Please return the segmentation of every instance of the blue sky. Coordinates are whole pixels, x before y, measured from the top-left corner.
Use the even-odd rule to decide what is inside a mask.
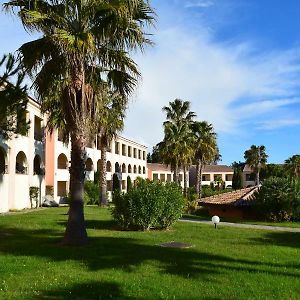
[[[158,22],[155,30],[152,30],[155,46],[148,49],[144,55],[134,54],[143,75],[143,79],[130,103],[124,135],[146,144],[151,147],[163,138],[162,125],[164,118],[161,108],[173,99],[178,98],[191,101],[193,110],[197,113],[199,119],[212,122],[218,134],[219,144],[224,163],[229,164],[235,160],[243,160],[243,152],[253,144],[262,144],[266,146],[270,162],[282,162],[288,157],[299,152],[300,144],[299,134],[300,124],[300,5],[298,0],[157,0],[150,1],[158,13]],[[13,50],[31,37],[26,34],[16,19],[1,12],[0,19],[0,37],[1,43],[0,54]]]

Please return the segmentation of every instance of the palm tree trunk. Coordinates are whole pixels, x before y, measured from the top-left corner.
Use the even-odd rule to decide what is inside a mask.
[[[184,179],[184,196],[187,197],[187,179],[186,170],[186,166],[185,164],[183,168],[184,174],[183,173]]]
[[[260,180],[260,170],[258,170],[257,173],[257,186],[259,186]]]
[[[178,164],[176,163],[174,167],[174,168],[173,183],[174,181],[177,185],[178,183]]]
[[[107,182],[106,178],[107,172],[106,167],[107,159],[106,155],[107,151],[107,147],[106,147],[105,143],[101,143],[101,161],[100,178],[99,182],[100,186],[99,201],[99,205],[103,206],[107,206]]]
[[[199,185],[199,198],[201,201],[202,195],[202,177],[203,169],[203,165],[202,162],[199,166],[199,180],[200,178]]]
[[[196,192],[198,196],[200,193],[200,166],[201,162],[198,158],[196,168]]]
[[[85,163],[86,151],[85,149],[86,141],[83,135],[78,136],[73,134],[71,137],[71,163],[70,174],[71,188],[70,192],[71,196],[68,220],[64,237],[63,244],[68,245],[82,245],[87,244],[88,240],[87,235],[85,224],[83,206],[84,183],[85,177]]]

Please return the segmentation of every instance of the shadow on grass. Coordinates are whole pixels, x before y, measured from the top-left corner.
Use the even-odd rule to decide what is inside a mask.
[[[253,241],[260,244],[267,245],[282,246],[300,249],[300,233],[294,232],[267,232],[269,233],[265,233],[263,238],[261,238],[253,239]]]
[[[114,237],[98,236],[90,237],[90,245],[81,248],[60,246],[61,231],[57,230],[27,230],[18,228],[5,228],[1,227],[0,232],[1,241],[0,248],[0,253],[18,256],[40,257],[55,261],[64,261],[71,260],[84,263],[91,271],[115,269],[119,269],[128,272],[133,272],[135,268],[146,262],[153,261],[159,262],[159,269],[161,273],[185,277],[196,277],[202,280],[212,281],[216,280],[216,275],[235,271],[239,272],[243,271],[253,273],[268,272],[268,274],[287,276],[293,278],[300,278],[300,263],[291,264],[291,265],[272,262],[255,261],[250,259],[234,258],[223,255],[217,255],[201,251],[197,251],[195,248],[189,249],[179,249],[163,248],[156,245],[143,244],[142,240],[120,237]],[[268,233],[266,239],[255,241],[264,243],[272,238],[272,243],[280,245],[289,246],[293,243],[295,248],[299,243],[299,234],[275,233]],[[102,221],[96,221],[95,225],[92,221],[87,226],[94,226],[101,229],[108,228],[110,222]]]
[[[130,297],[126,296],[123,292],[119,285],[115,283],[105,282],[100,282],[92,281],[78,284],[74,284],[70,286],[64,287],[57,289],[46,291],[42,291],[39,295],[34,298],[37,299],[54,299],[58,300],[71,299],[78,299],[76,300],[85,299],[96,299],[98,300],[115,299],[134,300],[138,298]],[[143,299],[139,297],[138,299]]]

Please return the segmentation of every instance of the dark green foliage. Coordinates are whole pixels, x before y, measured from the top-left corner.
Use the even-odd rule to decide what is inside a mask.
[[[99,185],[100,172],[99,171],[95,171],[94,176],[94,183],[97,185]]]
[[[132,188],[132,184],[131,177],[129,176],[127,176],[127,192],[131,190]]]
[[[286,177],[287,174],[286,173],[283,165],[275,164],[267,164],[264,169],[261,170],[261,178],[262,180],[267,179],[271,177],[278,177],[282,178]]]
[[[120,181],[118,177],[118,174],[114,173],[113,176],[113,187],[112,185],[113,192],[120,191],[121,189],[121,185]]]
[[[39,188],[37,187],[31,186],[29,189],[29,193],[31,208],[33,208],[33,202],[37,203],[36,204],[36,209],[38,206],[39,192]]]
[[[235,169],[234,167],[234,172],[232,182],[232,187],[234,190],[241,189],[243,186],[242,172],[241,168],[237,167]]]
[[[153,182],[148,180],[144,180],[140,179],[132,189],[126,193],[119,193],[114,196],[114,202],[115,206],[112,211],[112,214],[114,218],[121,227],[126,230],[148,230],[152,228],[161,229],[169,228],[181,215],[184,205],[184,200],[181,189],[175,183],[168,183],[164,184],[158,181]]]
[[[84,200],[85,204],[90,205],[97,205],[99,200],[99,186],[92,181],[86,181],[84,185]]]
[[[198,206],[198,201],[197,203],[198,196],[196,192],[196,191],[195,187],[191,187],[187,189],[187,196],[185,200],[186,200],[185,205],[185,212],[190,214],[195,212]]]
[[[5,63],[5,69],[4,73],[0,78],[0,134],[6,139],[10,138],[14,134],[20,134],[25,135],[29,128],[29,122],[26,121],[26,108],[28,100],[27,91],[27,86],[23,84],[24,75],[16,59],[10,54],[10,55],[3,57],[0,62],[0,67]],[[16,77],[14,84],[10,84],[12,77]]]
[[[255,207],[260,215],[267,219],[275,222],[288,221],[292,219],[297,219],[300,215],[300,186],[299,182],[293,181],[287,178],[281,178],[271,177],[263,182],[263,184],[259,191],[256,194]]]
[[[232,190],[228,188],[224,189],[223,188],[218,190],[214,187],[212,187],[213,182],[210,186],[206,185],[202,186],[202,198],[209,197],[215,195],[221,194],[224,193],[229,192]]]

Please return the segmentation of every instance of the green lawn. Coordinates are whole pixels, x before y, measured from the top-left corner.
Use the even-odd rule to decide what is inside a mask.
[[[47,209],[31,213],[0,216],[0,299],[146,299],[300,299],[300,234],[223,227],[216,230],[212,226],[197,224],[178,223],[172,230],[161,232],[127,232],[117,231],[108,210],[94,207],[85,208],[90,245],[80,248],[61,247],[59,243],[64,230],[67,208]],[[157,245],[172,240],[190,243],[195,246],[190,249],[174,249],[162,248]]]
[[[224,222],[239,223],[244,224],[263,225],[269,226],[286,227],[300,228],[300,222],[272,222],[253,220],[236,219],[224,218],[219,218]],[[201,216],[189,214],[184,214],[183,217],[184,218],[195,220],[203,221],[207,221],[211,220],[211,217],[207,216]]]

